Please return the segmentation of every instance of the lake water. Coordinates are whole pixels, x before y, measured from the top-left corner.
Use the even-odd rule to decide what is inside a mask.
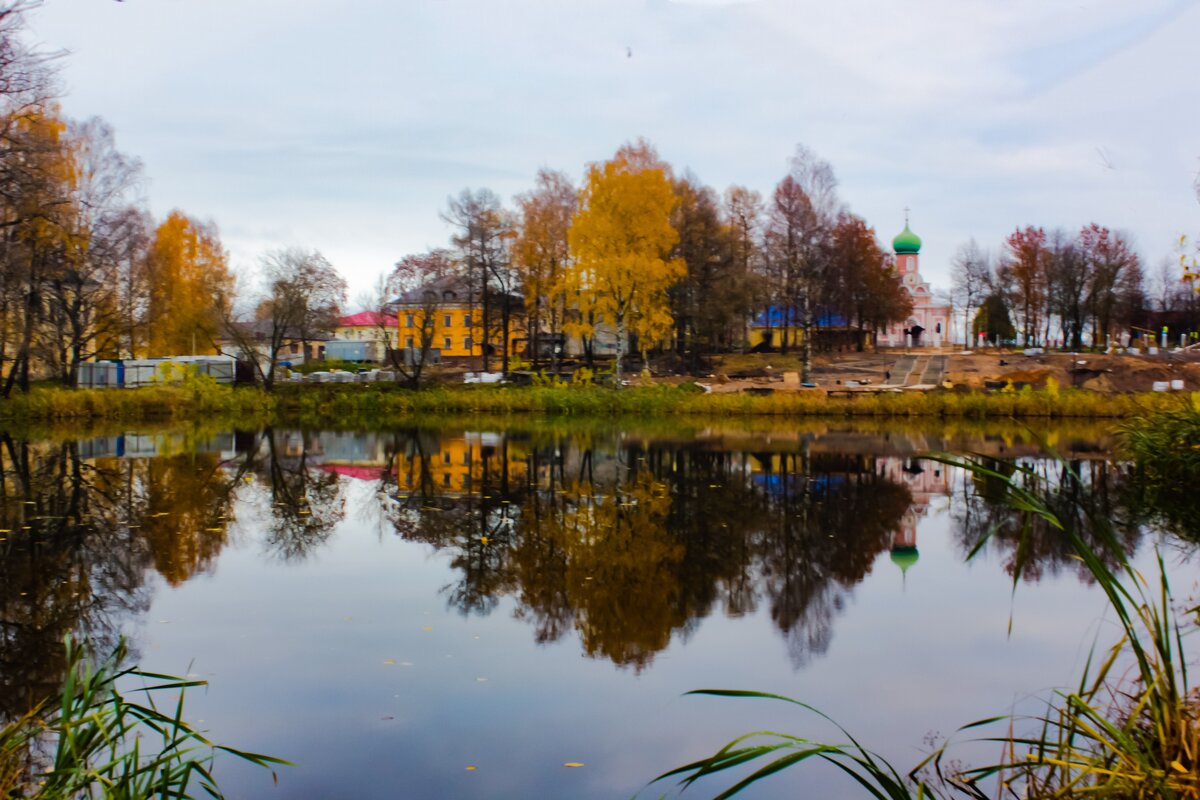
[[[986,715],[1037,708],[1047,689],[1076,680],[1095,636],[1110,638],[1104,600],[1052,530],[1035,529],[1025,579],[1013,592],[1016,520],[999,502],[997,486],[921,454],[970,451],[1015,460],[1057,481],[1065,468],[1079,475],[1093,509],[1107,517],[1124,513],[1125,469],[1109,460],[1103,428],[943,430],[754,423],[667,427],[544,422],[516,429],[489,423],[365,433],[292,431],[126,434],[77,441],[0,439],[0,623],[0,712],[12,714],[58,679],[62,635],[72,630],[103,649],[124,634],[143,668],[203,678],[210,686],[188,694],[187,715],[217,741],[290,759],[275,787],[265,771],[220,758],[217,773],[230,797],[323,798],[619,798],[670,793],[673,784],[644,785],[660,772],[710,753],[739,733],[766,728],[842,740],[816,718],[774,702],[683,696],[694,688],[754,689],[811,702],[905,770],[922,758],[926,739]],[[847,778],[805,768],[771,778],[750,797],[860,796]],[[1147,565],[1161,543],[1184,596],[1198,575],[1188,547],[1134,525],[1123,527],[1124,548]],[[996,757],[989,747],[967,745],[957,752],[968,762]],[[966,554],[991,529],[997,532],[972,560]],[[689,790],[683,797],[715,794],[716,783]]]

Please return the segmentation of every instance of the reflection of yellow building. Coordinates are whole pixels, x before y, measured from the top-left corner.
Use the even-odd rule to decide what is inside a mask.
[[[442,439],[437,450],[425,454],[411,453],[398,456],[396,462],[397,483],[402,488],[417,489],[424,485],[431,485],[435,489],[450,494],[465,494],[484,484],[486,478],[489,483],[495,483],[505,474],[511,487],[525,483],[527,469],[526,454],[511,447],[505,447],[493,442],[488,434],[469,434],[463,439]]]

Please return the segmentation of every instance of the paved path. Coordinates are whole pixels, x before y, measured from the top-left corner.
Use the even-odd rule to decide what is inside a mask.
[[[943,355],[937,355],[929,358],[921,375],[919,382],[920,384],[940,386],[942,382],[946,366],[947,357]]]
[[[907,385],[910,376],[916,363],[916,356],[906,355],[899,358],[890,370],[890,377],[882,384],[888,386],[900,386]]]

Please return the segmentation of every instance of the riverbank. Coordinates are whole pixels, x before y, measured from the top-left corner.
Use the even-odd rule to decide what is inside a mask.
[[[163,420],[190,421],[219,417],[230,418],[247,427],[284,423],[319,425],[360,423],[369,427],[408,420],[411,416],[434,414],[658,417],[675,415],[856,418],[1071,419],[1117,419],[1200,403],[1194,393],[1103,394],[1083,389],[1027,388],[1018,391],[944,390],[837,394],[820,389],[766,394],[742,393],[707,393],[696,384],[627,386],[620,389],[562,384],[543,386],[433,386],[414,391],[388,384],[282,385],[273,394],[251,387],[229,388],[198,379],[181,384],[129,390],[71,390],[47,386],[0,402],[0,420],[12,423]]]

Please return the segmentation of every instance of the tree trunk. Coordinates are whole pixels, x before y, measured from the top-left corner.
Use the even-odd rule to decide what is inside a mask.
[[[810,297],[806,294],[803,304],[803,331],[801,373],[801,384],[810,383],[812,352],[812,310]]]
[[[623,361],[623,353],[625,345],[625,325],[623,312],[616,315],[616,325],[617,335],[615,365],[615,384],[618,389],[621,385],[621,381]]]

